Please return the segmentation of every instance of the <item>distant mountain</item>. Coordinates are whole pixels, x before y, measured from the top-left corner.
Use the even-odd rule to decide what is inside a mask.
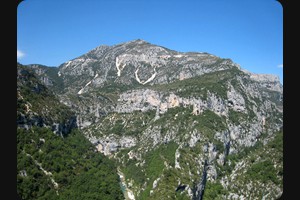
[[[112,46],[100,46],[81,56],[65,63],[59,66],[59,70],[58,75],[62,78],[65,85],[65,90],[75,92],[81,94],[93,87],[102,87],[105,85],[113,83],[117,84],[128,85],[140,84],[143,85],[165,84],[173,82],[177,80],[182,80],[208,73],[230,69],[240,69],[239,65],[235,64],[229,59],[223,59],[213,55],[206,53],[189,52],[185,53],[173,51],[163,47],[154,45],[142,40],[132,41]],[[257,75],[245,72],[252,79],[261,82],[271,82],[274,90],[281,90],[279,78],[271,75]]]
[[[254,74],[243,69],[231,60],[218,57],[207,53],[189,52],[178,52],[140,40],[136,40],[112,46],[100,46],[83,55],[64,63],[50,73],[49,66],[31,66],[43,81],[48,76],[47,87],[55,92],[62,103],[75,112],[77,125],[98,151],[115,160],[122,178],[122,184],[126,188],[125,195],[137,199],[159,199],[163,197],[174,199],[256,199],[264,198],[275,199],[282,194],[283,166],[282,139],[283,129],[283,88],[277,76],[265,74]]]

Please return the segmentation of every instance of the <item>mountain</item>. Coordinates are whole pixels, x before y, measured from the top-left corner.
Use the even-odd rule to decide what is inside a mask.
[[[31,67],[34,71],[40,70],[40,80],[47,76],[51,83],[46,86],[55,93],[61,102],[75,112],[77,125],[88,140],[94,145],[96,149],[116,162],[123,187],[125,187],[125,196],[130,199],[158,199],[162,197],[173,199],[256,199],[261,198],[276,199],[282,194],[283,176],[282,170],[283,166],[282,140],[283,128],[283,88],[278,77],[266,74],[255,74],[245,70],[231,60],[218,57],[208,53],[190,52],[179,52],[155,45],[139,39],[112,46],[100,46],[83,55],[62,64],[57,68],[56,74],[45,66]]]
[[[59,66],[59,70],[58,74],[63,79],[66,91],[71,91],[81,94],[93,87],[102,87],[106,84],[114,83],[124,85],[130,85],[139,84],[144,85],[148,83],[149,85],[160,84],[165,84],[173,82],[177,80],[184,80],[193,77],[213,72],[236,68],[240,69],[239,65],[235,64],[229,59],[223,59],[207,53],[190,52],[186,53],[177,52],[166,48],[154,45],[142,40],[137,40],[113,46],[100,46],[81,56],[65,63]],[[274,88],[280,91],[280,87],[278,78],[270,75],[256,75],[246,72],[252,79],[262,82],[267,81],[274,83]]]

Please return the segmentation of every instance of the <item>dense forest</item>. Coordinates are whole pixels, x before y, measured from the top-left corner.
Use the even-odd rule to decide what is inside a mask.
[[[98,153],[94,152],[94,146],[77,130],[73,130],[67,137],[63,138],[55,134],[47,128],[35,127],[28,130],[17,128],[17,193],[24,199],[75,199],[105,199],[110,200],[123,199],[123,195],[119,183],[119,179],[114,162],[110,160],[106,157]]]

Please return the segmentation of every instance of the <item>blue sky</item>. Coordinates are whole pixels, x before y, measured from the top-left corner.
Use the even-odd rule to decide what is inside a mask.
[[[17,60],[22,64],[41,64],[49,66],[57,66],[81,55],[100,45],[113,45],[136,39],[140,39],[181,52],[193,51],[210,53],[223,58],[229,58],[242,67],[254,73],[261,73],[274,74],[280,77],[281,82],[283,82],[283,9],[280,3],[274,0],[150,0],[41,0],[25,0],[17,7]]]

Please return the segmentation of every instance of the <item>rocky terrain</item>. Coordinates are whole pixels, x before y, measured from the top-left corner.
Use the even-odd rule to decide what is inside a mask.
[[[38,79],[34,74],[34,72],[30,70],[26,67],[20,64],[17,64],[17,107],[18,107],[17,114],[17,126],[28,129],[34,126],[47,127],[51,129],[57,134],[62,136],[67,134],[73,128],[77,127],[76,118],[75,112],[74,112],[68,107],[60,103],[58,97],[48,90],[46,86],[52,85],[50,80],[45,78],[43,84]],[[40,71],[36,70],[34,71],[37,73]],[[40,74],[44,72],[41,70]]]
[[[28,65],[46,86],[56,94],[60,101],[72,110],[76,116],[76,124],[93,145],[97,151],[115,160],[124,183],[126,198],[134,199],[203,199],[276,199],[282,194],[283,166],[282,160],[283,88],[278,77],[266,74],[255,74],[245,70],[231,60],[217,57],[208,53],[192,52],[178,52],[140,40],[136,40],[112,46],[100,46],[83,55],[61,64],[57,69],[39,65]]]

